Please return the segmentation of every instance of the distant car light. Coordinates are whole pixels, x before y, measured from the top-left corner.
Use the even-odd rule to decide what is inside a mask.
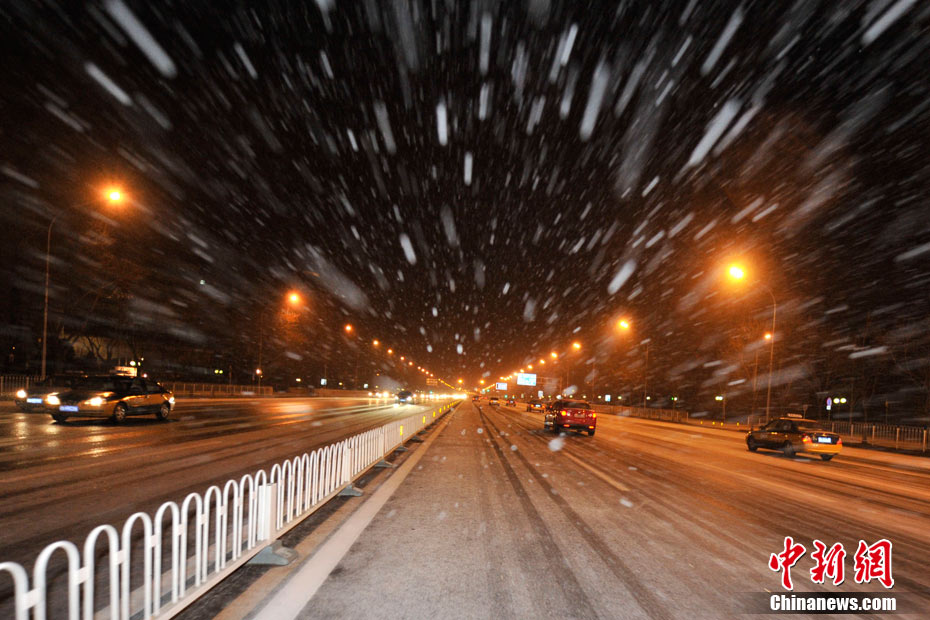
[[[47,404],[54,406],[60,405],[60,400],[56,394],[52,393],[47,396],[46,399]]]
[[[16,397],[20,399],[24,399],[27,398],[27,392],[23,389],[21,389],[16,392]]]

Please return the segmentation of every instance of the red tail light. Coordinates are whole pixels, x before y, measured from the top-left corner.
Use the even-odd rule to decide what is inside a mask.
[[[841,437],[837,439],[837,445],[842,445],[842,441]]]
[[[565,416],[567,416],[569,412],[566,410],[561,410],[560,413],[560,415]]]
[[[591,414],[592,418],[596,418],[596,412],[591,412]]]
[[[811,437],[808,435],[803,435],[802,438],[802,442],[805,443],[811,443],[812,441]]]

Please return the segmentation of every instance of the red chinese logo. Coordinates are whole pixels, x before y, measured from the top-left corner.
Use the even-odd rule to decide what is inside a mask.
[[[836,543],[827,551],[827,545],[818,539],[813,541],[815,548],[811,555],[812,559],[816,562],[815,566],[810,569],[811,579],[813,583],[823,584],[825,580],[825,576],[831,578],[834,585],[841,585],[845,579],[844,566],[844,560],[846,553],[842,543]]]
[[[877,579],[885,588],[892,588],[894,584],[892,573],[892,543],[885,538],[871,545],[860,539],[855,556],[855,582],[863,585]],[[809,571],[812,583],[823,584],[827,578],[831,579],[834,585],[841,585],[845,579],[845,558],[847,554],[842,543],[835,543],[829,549],[825,543],[819,540],[813,540],[814,549],[811,556],[815,564]],[[788,535],[784,540],[783,552],[770,554],[768,565],[771,571],[782,573],[782,586],[787,590],[793,590],[791,575],[791,569],[806,553],[806,548]]]
[[[769,568],[773,571],[777,572],[782,571],[782,584],[785,589],[789,590],[793,589],[790,572],[791,567],[807,552],[803,545],[794,543],[793,538],[789,536],[784,539],[784,552],[777,554],[771,554],[769,562]]]
[[[886,588],[892,588],[894,581],[892,575],[892,543],[885,538],[869,546],[860,539],[855,556],[855,583],[868,583],[875,578]]]

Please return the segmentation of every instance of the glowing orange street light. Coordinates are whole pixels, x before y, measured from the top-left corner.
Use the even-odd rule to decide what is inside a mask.
[[[413,366],[413,362],[411,360],[409,363],[410,366]]]
[[[122,200],[122,193],[117,189],[112,189],[107,192],[107,197],[110,202],[118,202]]]
[[[626,319],[621,319],[618,323],[618,327],[623,330],[629,330],[631,326],[629,322],[630,321],[624,320]]]
[[[394,353],[393,350],[394,349],[389,348],[387,351],[388,354],[391,355]]]
[[[459,378],[457,382],[459,383],[457,384],[461,384],[463,383],[463,379]]]
[[[401,356],[400,358],[403,362],[406,359],[405,356]]]
[[[351,324],[347,324],[344,326],[344,330],[348,333],[351,333],[353,330],[354,329],[352,325]]]
[[[551,352],[550,354],[551,358],[556,359],[558,358],[558,354],[555,352]]]
[[[581,344],[577,341],[572,343],[572,348],[576,350],[580,350],[581,348]]]
[[[291,292],[288,296],[288,302],[292,305],[298,305],[301,300],[301,296],[296,292]]]
[[[375,339],[374,341],[373,339],[373,346],[377,347],[377,346],[381,345],[380,344],[379,340]]]
[[[764,335],[764,339],[767,340],[771,340],[772,338],[772,333],[768,332],[767,331]]]
[[[531,370],[533,369],[533,365],[529,364],[531,365],[528,365],[528,369]]]
[[[479,379],[479,383],[484,386],[485,380],[481,379],[480,381]]]
[[[728,272],[730,277],[736,280],[742,280],[745,276],[745,270],[741,266],[733,264],[729,267]]]

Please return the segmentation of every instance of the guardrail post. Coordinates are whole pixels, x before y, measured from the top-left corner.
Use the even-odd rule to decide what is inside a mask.
[[[896,427],[895,440],[895,449],[898,449],[899,447],[900,427]]]
[[[875,425],[872,425],[871,430],[871,438],[870,443],[874,444],[875,440],[875,431],[876,429]]]
[[[924,429],[922,435],[922,445],[921,450],[922,452],[926,451],[927,445],[927,436],[928,434],[926,429]]]
[[[348,482],[347,486],[339,492],[339,496],[357,497],[363,495],[362,491],[354,487],[352,480],[352,469],[351,465],[352,455],[352,451],[348,446],[348,441],[343,449],[341,475],[340,482]]]
[[[246,563],[252,565],[273,565],[280,566],[287,565],[297,557],[297,552],[293,549],[285,547],[277,538],[278,530],[276,526],[277,520],[277,500],[279,489],[278,483],[260,485],[258,492],[258,501],[259,505],[256,535],[257,541],[272,541]]]

